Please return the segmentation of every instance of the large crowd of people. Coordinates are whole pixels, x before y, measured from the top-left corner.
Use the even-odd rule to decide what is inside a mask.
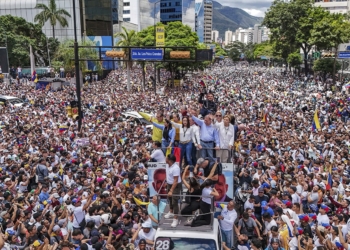
[[[175,231],[179,224],[179,216],[186,216],[184,224],[190,227],[198,227],[211,224],[212,198],[220,211],[215,215],[220,225],[224,249],[313,250],[350,249],[350,118],[349,86],[343,81],[332,84],[316,76],[296,76],[278,68],[229,62],[225,60],[214,64],[204,71],[194,72],[173,89],[166,85],[170,73],[162,70],[159,77],[162,93],[156,94],[148,82],[143,87],[140,69],[133,69],[131,75],[131,90],[127,92],[127,75],[124,69],[112,71],[106,79],[84,84],[82,91],[83,122],[80,131],[76,119],[67,114],[67,106],[76,99],[74,83],[52,92],[49,88],[36,89],[31,83],[3,84],[1,95],[18,97],[25,102],[22,106],[6,101],[0,105],[0,197],[1,201],[0,218],[1,226],[0,249],[38,249],[42,250],[101,249],[113,250],[126,249],[153,249],[160,217],[171,220],[171,226]],[[153,183],[154,190],[161,195],[149,196],[148,167],[149,162],[167,163],[164,183]],[[233,163],[234,169],[235,197],[229,198],[219,186],[222,169],[221,163]],[[138,112],[145,119],[123,116],[123,112]],[[179,202],[183,192],[190,196]],[[148,79],[154,71],[150,68],[146,73]]]

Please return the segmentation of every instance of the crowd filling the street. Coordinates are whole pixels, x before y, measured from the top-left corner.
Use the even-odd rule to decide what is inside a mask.
[[[33,81],[2,82],[1,95],[15,97],[22,102],[2,101],[0,107],[0,224],[1,228],[0,249],[80,250],[159,250],[181,249],[186,250],[252,249],[283,250],[328,250],[339,249],[350,250],[350,109],[349,84],[343,79],[332,81],[316,75],[295,75],[282,68],[224,60],[214,63],[204,70],[187,74],[177,86],[171,86],[170,73],[165,70],[160,70],[156,93],[148,80],[154,71],[149,65],[146,69],[146,82],[143,87],[141,70],[135,66],[131,71],[131,89],[127,92],[127,71],[123,68],[114,70],[104,79],[87,80],[81,87],[82,126],[79,130],[76,113],[70,112],[77,100],[74,76],[67,79],[69,83],[56,90],[49,86],[37,88]],[[210,230],[214,241],[199,236]]]

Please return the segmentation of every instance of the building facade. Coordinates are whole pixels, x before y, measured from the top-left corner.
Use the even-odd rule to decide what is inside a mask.
[[[34,19],[37,14],[41,12],[41,10],[34,7],[38,4],[43,4],[48,5],[50,0],[1,0],[0,7],[0,15],[10,15],[24,18],[28,22],[35,23]],[[73,39],[74,37],[73,7],[73,1],[60,0],[56,0],[56,4],[58,9],[65,9],[72,17],[65,17],[68,23],[68,27],[63,27],[57,22],[55,29],[55,36],[58,40],[62,41],[66,39]],[[82,33],[81,16],[80,5],[78,0],[76,0],[76,13],[77,35],[81,39]],[[53,37],[53,31],[50,22],[46,22],[43,27],[42,30],[45,35],[49,37]]]
[[[266,41],[269,40],[269,29],[267,27],[263,26],[260,25],[262,24],[255,24],[253,30],[253,43],[261,43]]]
[[[332,13],[339,13],[346,14],[350,9],[350,1],[348,0],[315,0],[314,3],[315,6],[324,8]]]
[[[209,43],[212,41],[211,38],[212,29],[213,17],[213,5],[212,1],[208,0],[204,0],[204,29],[203,42],[205,43]]]
[[[200,43],[201,42],[204,42],[204,17],[205,19],[204,5],[203,0],[196,0],[195,5],[195,14],[196,18],[195,23],[196,27],[195,30],[199,38]]]
[[[161,0],[160,5],[160,17],[161,21],[163,24],[167,24],[168,22],[179,21],[181,22],[182,20],[182,12],[183,14],[182,7],[182,0]]]
[[[224,45],[228,46],[227,45],[231,43],[232,43],[233,39],[232,41],[233,36],[233,32],[229,30],[228,29],[225,33],[225,36]]]
[[[212,42],[218,42],[219,35],[219,31],[215,30],[212,30],[212,37],[211,35]]]
[[[232,38],[233,41],[239,41],[246,44],[254,42],[253,41],[254,32],[253,28],[243,29],[244,28],[240,28],[236,30],[235,33]]]

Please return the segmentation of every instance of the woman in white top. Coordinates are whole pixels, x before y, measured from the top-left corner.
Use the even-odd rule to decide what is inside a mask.
[[[210,186],[214,185],[213,181],[211,179],[207,179],[201,186],[202,192],[202,197],[200,203],[200,210],[201,215],[197,218],[193,220],[191,226],[193,227],[197,227],[203,225],[210,225],[211,221],[211,209],[212,197],[218,197],[220,196],[216,189]]]
[[[217,126],[219,136],[220,146],[220,150],[217,151],[216,154],[217,157],[220,157],[220,162],[226,163],[228,159],[229,155],[229,150],[234,144],[234,127],[230,122],[230,117],[226,115],[225,115],[222,123],[219,123],[221,124]]]
[[[180,137],[179,146],[181,150],[180,165],[180,167],[183,160],[184,155],[186,154],[186,158],[188,166],[189,165],[193,165],[192,156],[191,158],[192,152],[192,147],[193,143],[191,142],[195,142],[195,134],[193,130],[193,127],[190,126],[189,118],[185,115],[182,119],[182,124],[174,123],[176,122],[171,122],[174,128],[180,129]]]

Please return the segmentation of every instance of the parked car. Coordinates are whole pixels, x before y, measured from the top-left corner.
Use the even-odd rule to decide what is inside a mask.
[[[17,107],[21,107],[24,103],[25,102],[21,99],[16,97],[10,96],[8,96],[0,95],[0,102],[3,102],[1,103],[6,104],[7,101],[11,103],[12,104]]]

